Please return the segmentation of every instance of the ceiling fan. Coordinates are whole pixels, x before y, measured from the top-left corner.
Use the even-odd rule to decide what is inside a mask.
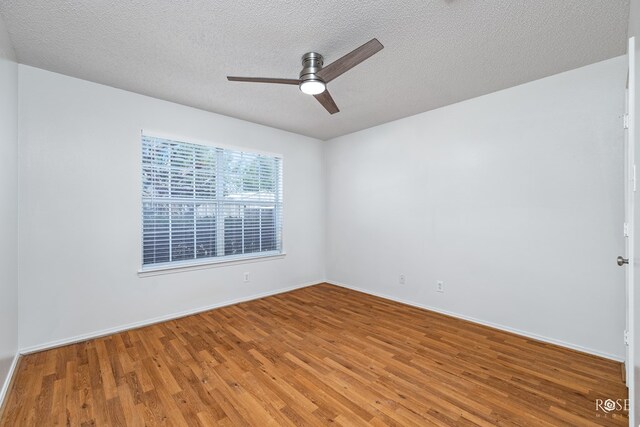
[[[227,76],[228,81],[267,83],[298,85],[301,91],[306,94],[313,95],[331,115],[340,111],[325,85],[378,52],[383,49],[383,45],[375,38],[323,68],[323,57],[319,53],[313,52],[305,53],[302,57],[302,64],[303,68],[298,79],[250,77],[241,77]]]

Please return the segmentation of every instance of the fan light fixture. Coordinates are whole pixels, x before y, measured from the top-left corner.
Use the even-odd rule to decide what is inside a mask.
[[[323,56],[316,52],[306,52],[301,59],[303,67],[298,79],[282,78],[248,77],[227,76],[228,81],[263,83],[269,83],[289,85],[298,85],[302,93],[313,95],[329,114],[334,114],[340,111],[338,107],[327,89],[326,85],[330,82],[383,49],[383,45],[375,38],[366,43],[323,68]]]
[[[309,95],[317,95],[325,91],[326,87],[325,83],[321,81],[317,80],[308,80],[300,83],[299,87],[302,92]]]

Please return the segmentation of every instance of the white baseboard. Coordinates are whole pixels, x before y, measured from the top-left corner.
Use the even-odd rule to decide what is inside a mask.
[[[203,312],[222,307],[275,295],[314,285],[323,282],[405,304],[454,317],[540,341],[624,363],[624,359],[618,356],[559,340],[524,331],[442,309],[370,290],[333,281],[325,280],[288,287],[213,304],[193,309],[187,310],[115,327],[23,348],[19,349],[19,355],[32,353],[101,337],[124,331],[138,328]],[[8,381],[3,387],[0,393],[0,403],[8,386]],[[18,354],[13,362],[10,374],[11,376],[18,359]]]
[[[1,414],[1,410],[3,406],[5,397],[6,397],[9,387],[11,383],[20,357],[20,353],[17,353],[13,359],[6,377],[4,383],[0,389],[0,416]]]
[[[93,339],[129,330],[138,328],[203,312],[222,307],[275,295],[288,292],[321,283],[324,281],[318,281],[274,290],[209,305],[157,317],[141,321],[80,335],[21,348],[18,353],[24,355],[50,349]]]
[[[326,283],[357,291],[382,298],[446,315],[511,333],[536,340],[556,345],[581,352],[597,356],[618,362],[624,362],[624,358],[614,355],[578,345],[520,330],[506,326],[468,316],[431,306],[426,305],[377,292],[329,280]]]

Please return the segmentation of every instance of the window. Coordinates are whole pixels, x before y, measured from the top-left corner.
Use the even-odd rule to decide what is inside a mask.
[[[175,266],[247,257],[275,255],[282,252],[281,226],[282,222],[282,159],[275,156],[233,150],[176,141],[168,139],[142,135],[143,267]]]

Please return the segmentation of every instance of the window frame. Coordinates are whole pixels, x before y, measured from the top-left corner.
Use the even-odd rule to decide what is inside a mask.
[[[138,274],[141,277],[217,267],[281,259],[285,257],[285,236],[282,217],[284,216],[284,158],[282,154],[233,145],[221,143],[173,134],[142,129],[139,134],[138,141],[139,168],[140,190],[139,196],[140,232],[139,240],[140,248],[140,256]],[[200,145],[210,148],[228,150],[277,158],[279,162],[280,215],[276,215],[275,227],[280,233],[280,250],[257,252],[233,255],[228,255],[205,258],[174,261],[144,265],[144,229],[143,206],[144,202],[142,172],[143,168],[142,149],[143,137],[165,139],[180,143]]]

